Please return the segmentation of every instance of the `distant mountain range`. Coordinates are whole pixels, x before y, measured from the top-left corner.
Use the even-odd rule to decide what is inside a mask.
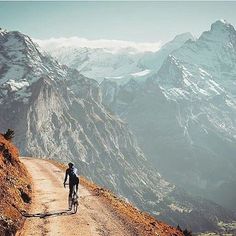
[[[153,97],[152,102],[161,104],[163,109],[169,112],[169,108],[173,107],[172,111],[175,116],[177,102],[167,96],[164,89],[159,87],[160,76],[153,76],[140,83],[133,79],[121,84],[108,80],[100,85],[94,80],[87,78],[76,70],[60,64],[34,44],[29,37],[18,32],[11,32],[0,30],[0,129],[4,130],[9,127],[14,128],[16,135],[16,142],[23,154],[43,157],[48,157],[67,162],[73,160],[79,167],[80,173],[97,183],[110,189],[121,196],[134,203],[141,209],[149,212],[173,225],[179,224],[183,227],[191,227],[193,231],[221,230],[220,221],[227,223],[233,221],[235,217],[232,212],[210,201],[194,197],[164,179],[145,157],[126,123],[111,112],[102,102],[106,103],[105,91],[106,87],[104,83],[117,85],[117,92],[107,104],[116,112],[116,104],[120,104],[118,113],[127,120],[133,114],[138,119],[133,119],[134,123],[129,121],[129,125],[137,136],[139,142],[151,160],[159,160],[159,167],[164,167],[159,150],[155,150],[155,158],[146,149],[145,143],[141,142],[139,134],[135,127],[135,121],[138,125],[141,120],[138,113],[131,113],[128,108],[132,108],[136,112],[133,105],[138,105],[142,113],[150,107],[145,102],[141,108],[140,103],[136,103],[135,91],[143,90],[145,96],[137,96],[146,99],[146,93]],[[170,173],[165,176],[178,176],[179,167],[176,163],[169,163]],[[150,135],[149,140],[154,139],[153,132],[147,130]],[[183,167],[182,174],[187,176],[188,172]],[[171,151],[172,147],[170,142],[166,152]],[[162,125],[161,121],[156,116],[156,122]],[[117,96],[124,91],[124,97]],[[165,142],[160,143],[164,149]],[[136,70],[131,73],[142,73]],[[176,126],[181,131],[182,126]],[[145,128],[145,124],[139,127]],[[154,125],[152,131],[156,131]],[[133,95],[135,100],[130,99]],[[179,124],[177,119],[175,124]],[[183,139],[186,135],[182,134]]]
[[[223,21],[217,21],[212,25],[210,30],[202,34],[199,39],[186,41],[181,47],[169,54],[156,74],[141,83],[133,79],[121,86],[117,85],[114,81],[104,80],[101,85],[103,92],[103,102],[128,122],[129,126],[136,136],[145,154],[167,179],[195,194],[206,197],[230,209],[236,210],[236,160],[235,156],[236,150],[236,108],[235,91],[236,69],[236,32],[233,26]]]
[[[188,40],[194,37],[189,33],[185,33],[175,37],[174,39],[166,44],[157,52],[153,52],[147,51],[141,52],[136,49],[131,47],[116,49],[116,51],[108,46],[107,48],[92,48],[76,46],[68,46],[58,45],[54,47],[50,47],[41,40],[37,41],[44,50],[48,52],[61,63],[76,69],[83,75],[96,80],[100,82],[104,80],[104,78],[115,81],[122,84],[133,78],[142,80],[146,78],[159,69],[163,62],[170,53],[184,44]]]

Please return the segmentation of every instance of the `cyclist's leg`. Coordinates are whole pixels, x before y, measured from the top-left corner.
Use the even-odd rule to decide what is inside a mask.
[[[70,182],[69,185],[69,197],[71,198],[73,193],[74,185],[74,183]]]
[[[79,184],[79,178],[77,178],[76,185],[76,194],[78,197]]]
[[[69,192],[68,201],[69,209],[71,209],[72,199],[73,189],[73,185],[70,181],[69,186]]]

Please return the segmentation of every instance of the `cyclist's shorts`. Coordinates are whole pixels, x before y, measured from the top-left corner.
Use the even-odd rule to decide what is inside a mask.
[[[71,185],[75,185],[79,184],[79,179],[77,176],[76,178],[70,179],[69,184]]]

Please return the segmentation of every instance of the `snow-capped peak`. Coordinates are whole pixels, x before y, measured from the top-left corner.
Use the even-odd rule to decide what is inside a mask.
[[[8,31],[0,27],[0,37],[4,36]]]
[[[17,31],[0,31],[0,43],[1,47],[0,56],[0,78],[1,76],[0,85],[0,105],[3,101],[3,99],[8,102],[10,100],[5,98],[9,96],[15,100],[21,100],[25,103],[31,95],[31,93],[28,89],[31,84],[35,82],[44,75],[51,72],[52,79],[57,78],[61,74],[65,73],[61,67],[57,63],[46,56],[46,54],[39,50],[29,37]],[[56,72],[53,68],[57,68]],[[55,76],[56,73],[58,76]]]
[[[233,26],[234,25],[232,25],[225,20],[221,19],[222,20],[218,20],[211,25],[211,31],[231,31],[235,32],[235,30]]]
[[[203,32],[198,41],[201,42],[207,43],[208,44],[213,42],[219,44],[216,48],[222,47],[220,46],[224,45],[229,45],[229,44],[233,46],[236,45],[236,32],[233,26],[234,25],[232,25],[224,20],[218,20],[211,25],[211,29],[208,31]],[[220,49],[217,49],[217,50],[218,51]]]

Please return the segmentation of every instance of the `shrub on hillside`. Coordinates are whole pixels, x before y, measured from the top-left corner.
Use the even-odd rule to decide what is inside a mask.
[[[7,140],[12,140],[10,139],[14,138],[14,130],[10,129],[8,129],[4,135],[4,138]]]
[[[186,230],[188,229],[182,230],[180,226],[178,224],[177,229],[177,230],[181,231],[184,235],[185,236],[192,236],[192,231]]]

